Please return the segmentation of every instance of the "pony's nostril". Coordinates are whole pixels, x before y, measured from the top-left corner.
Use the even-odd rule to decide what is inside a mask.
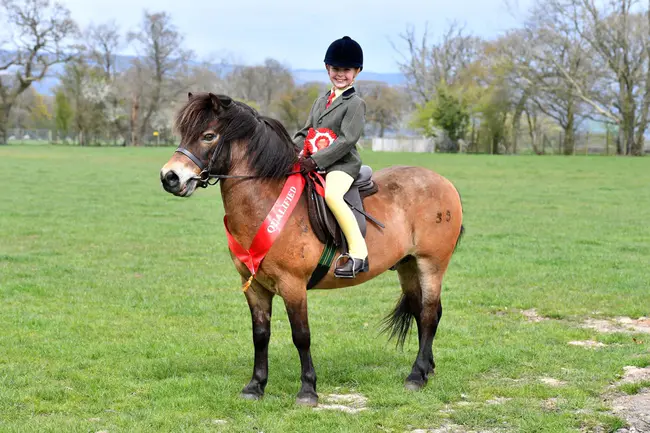
[[[178,187],[179,183],[179,178],[177,174],[175,172],[170,170],[170,171],[166,173],[162,180],[164,184],[171,188],[175,188]]]

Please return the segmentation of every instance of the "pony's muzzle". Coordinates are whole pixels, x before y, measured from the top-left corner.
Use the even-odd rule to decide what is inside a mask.
[[[165,173],[162,169],[160,175],[163,188],[167,191],[175,194],[180,192],[181,186],[180,178],[179,177],[174,170],[169,170]]]

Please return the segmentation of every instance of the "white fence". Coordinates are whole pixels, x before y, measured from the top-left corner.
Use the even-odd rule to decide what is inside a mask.
[[[27,142],[42,142],[46,143],[52,141],[52,132],[47,129],[26,129],[10,128],[7,132],[8,142],[22,143]]]
[[[404,152],[409,152],[430,153],[434,152],[435,146],[434,140],[418,138],[372,138],[372,150],[375,151]]]

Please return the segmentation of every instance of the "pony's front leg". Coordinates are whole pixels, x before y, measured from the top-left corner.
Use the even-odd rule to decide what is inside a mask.
[[[292,332],[292,339],[298,351],[301,364],[301,388],[297,396],[296,402],[302,405],[313,406],[317,406],[318,402],[318,396],[316,392],[316,373],[312,362],[310,350],[310,333],[308,321],[307,302],[307,294],[304,286],[297,292],[283,293],[283,297],[291,326]]]
[[[255,400],[262,398],[263,396],[268,377],[268,344],[270,339],[271,329],[272,301],[274,294],[268,291],[253,280],[252,284],[246,292],[247,301],[250,309],[252,321],[253,340],[255,352],[254,368],[252,377],[248,385],[245,386],[241,394],[243,398]]]

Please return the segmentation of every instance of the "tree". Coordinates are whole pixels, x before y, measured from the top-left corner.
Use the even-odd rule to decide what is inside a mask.
[[[263,81],[263,90],[262,99],[260,103],[262,111],[271,114],[271,109],[274,99],[288,89],[294,86],[294,82],[292,74],[289,68],[283,65],[276,60],[267,58],[261,68],[261,74]]]
[[[567,26],[554,9],[537,6],[531,10],[530,16],[525,26],[525,53],[514,66],[519,76],[532,88],[531,97],[538,109],[558,123],[564,132],[562,147],[567,155],[574,154],[575,134],[580,123],[584,118],[584,103],[578,96],[573,84],[566,80],[564,72],[568,73],[585,90],[592,94],[598,74],[591,67],[593,55],[588,46],[572,26]]]
[[[618,152],[622,154],[643,155],[643,137],[648,124],[648,105],[650,105],[650,88],[647,82],[650,57],[649,39],[650,35],[650,9],[643,14],[633,12],[638,0],[607,0],[601,9],[594,0],[544,0],[543,7],[554,12],[555,16],[566,26],[570,26],[576,33],[594,52],[593,62],[597,71],[601,72],[596,86],[592,89],[586,88],[573,73],[557,61],[555,65],[562,74],[563,79],[575,90],[576,95],[602,119],[618,125]]]
[[[74,129],[78,136],[79,143],[83,146],[89,144],[106,129],[107,118],[104,114],[106,98],[110,90],[102,69],[91,65],[83,58],[79,58],[74,61],[67,63],[61,77],[60,88],[71,101],[74,113],[73,120]]]
[[[648,8],[646,11],[646,34],[644,38],[641,29],[641,38],[644,48],[646,63],[645,67],[646,71],[645,76],[645,90],[640,100],[641,109],[639,111],[639,115],[637,125],[637,131],[635,141],[638,152],[643,153],[645,134],[650,123],[650,0],[648,0]]]
[[[386,130],[397,126],[401,119],[408,102],[402,91],[381,82],[359,81],[357,85],[360,95],[365,101],[367,106],[366,115],[366,119],[369,124],[375,125],[378,130],[378,135],[383,138]]]
[[[323,85],[319,83],[307,83],[301,86],[294,87],[279,97],[275,105],[275,110],[278,115],[278,119],[284,124],[288,131],[292,133],[300,129],[304,126],[306,118],[314,102],[321,93]]]
[[[69,41],[77,32],[77,28],[70,16],[69,10],[57,3],[51,4],[50,0],[0,0],[0,24],[10,32],[13,43],[0,41],[0,144],[6,144],[9,114],[18,97],[34,83],[43,79],[48,73],[52,65],[69,61],[77,56],[77,50]]]
[[[101,68],[107,81],[113,80],[117,72],[117,52],[122,44],[119,27],[113,20],[99,25],[90,25],[85,32],[85,40],[87,45],[88,57],[97,67]]]
[[[466,106],[459,95],[455,94],[448,86],[442,84],[437,87],[435,99],[429,101],[423,105],[418,106],[412,125],[423,132],[425,136],[434,137],[439,137],[439,130],[443,131],[451,142],[446,151],[457,152],[459,149],[458,144],[458,140],[464,136],[469,120],[469,114]]]
[[[487,138],[485,142],[490,154],[497,154],[501,153],[500,148],[501,143],[507,151],[509,148],[508,137],[509,129],[512,125],[507,122],[511,119],[512,105],[512,98],[509,94],[509,88],[501,83],[491,85],[482,96],[481,100],[476,104],[475,111],[481,115],[481,119],[480,126],[481,136]]]
[[[131,135],[130,144],[138,147],[151,128],[151,120],[160,109],[176,100],[184,90],[182,85],[183,77],[186,73],[186,65],[192,55],[191,51],[182,49],[183,37],[172,23],[170,15],[165,12],[157,13],[150,13],[145,10],[139,31],[129,33],[129,40],[134,46],[139,56],[133,63],[131,74],[136,80],[131,87]]]
[[[30,126],[37,129],[45,129],[51,127],[50,123],[52,116],[43,96],[37,92],[33,91],[34,94],[32,103],[30,106]]]
[[[510,135],[505,141],[506,146],[511,149],[513,153],[517,153],[523,113],[527,112],[530,116],[533,99],[539,94],[539,90],[523,72],[532,65],[530,50],[531,41],[526,32],[521,29],[517,29],[506,33],[493,42],[486,44],[486,57],[495,56],[497,61],[491,62],[490,73],[493,83],[495,78],[499,79],[495,82],[502,87],[507,87],[512,109]],[[534,108],[533,119],[536,119],[538,108]]]
[[[67,137],[70,131],[72,122],[74,116],[74,112],[66,95],[63,90],[57,90],[55,97],[55,115],[54,113],[56,129],[58,133],[63,135],[64,139]]]
[[[256,102],[264,114],[273,115],[272,110],[277,107],[272,103],[282,95],[290,92],[294,87],[294,81],[290,69],[277,61],[269,58],[265,60],[264,65],[248,66],[241,66],[235,67],[231,73],[229,73],[226,79],[230,84],[230,92],[233,97]]]
[[[222,66],[218,65],[217,66],[204,62],[204,63],[190,67],[186,83],[184,83],[184,87],[189,91],[194,93],[201,92],[208,92],[226,94],[228,93],[228,85],[226,81],[222,76]]]
[[[31,87],[19,95],[14,104],[11,111],[8,125],[12,128],[24,129],[47,128],[49,110],[45,98],[41,95],[32,87]]]
[[[124,101],[120,94],[116,81],[118,74],[118,61],[117,52],[122,46],[123,42],[119,27],[113,20],[99,25],[90,25],[84,33],[84,40],[86,44],[86,58],[91,62],[94,69],[101,71],[104,81],[109,89],[105,99],[102,103],[106,120],[108,134],[115,139],[120,135],[125,136],[128,132],[126,127],[123,107]]]
[[[431,45],[428,39],[428,29],[425,28],[424,34],[420,40],[411,26],[399,37],[407,45],[407,52],[403,53],[395,44],[394,48],[402,55],[403,60],[398,63],[400,68],[406,79],[407,90],[416,104],[425,104],[432,99],[439,84],[443,81],[447,85],[454,85],[457,79],[477,57],[481,50],[482,41],[476,37],[465,35],[462,28],[453,22],[442,36],[441,42]]]

